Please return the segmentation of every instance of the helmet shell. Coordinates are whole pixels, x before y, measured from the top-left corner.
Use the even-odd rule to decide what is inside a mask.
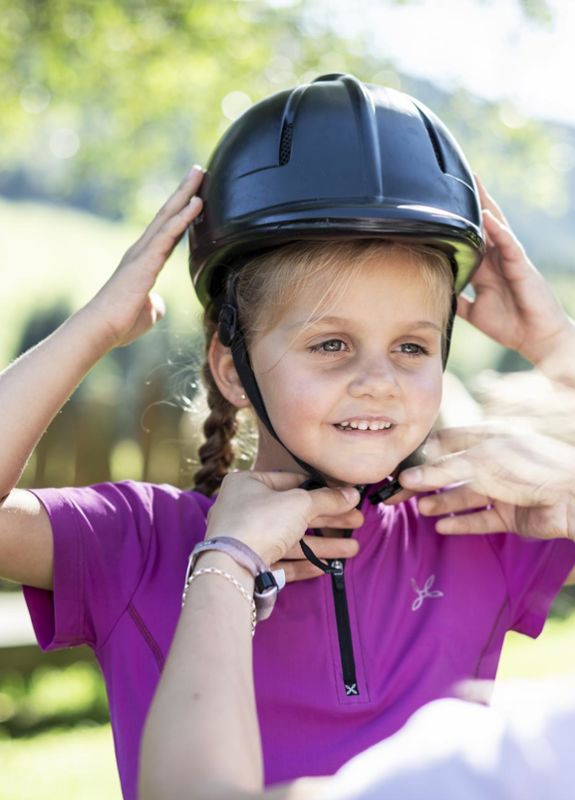
[[[205,208],[189,229],[192,282],[203,305],[221,292],[226,271],[242,257],[298,240],[342,238],[378,238],[425,243],[445,251],[455,268],[455,291],[461,291],[481,261],[484,250],[480,207],[475,181],[464,156],[455,139],[439,119],[419,101],[397,90],[363,83],[350,74],[324,75],[311,83],[277,93],[254,105],[230,126],[211,157],[200,192]]]

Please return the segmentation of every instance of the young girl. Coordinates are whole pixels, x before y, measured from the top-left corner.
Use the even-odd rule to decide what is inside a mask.
[[[124,796],[135,798],[141,730],[177,624],[189,552],[207,536],[241,540],[258,554],[256,596],[261,623],[254,641],[254,673],[267,783],[332,772],[349,757],[396,730],[424,702],[453,693],[460,679],[494,677],[504,634],[510,627],[536,636],[554,596],[575,561],[572,542],[527,542],[514,535],[442,539],[411,502],[387,508],[377,491],[426,438],[438,410],[453,309],[453,288],[461,289],[482,253],[474,182],[454,142],[434,117],[402,94],[367,87],[348,77],[329,77],[257,105],[229,131],[211,163],[201,202],[196,196],[204,173],[194,168],[96,297],[44,342],[6,370],[1,379],[3,460],[0,482],[0,575],[23,583],[38,639],[44,649],[90,643],[104,672]],[[79,488],[25,492],[13,489],[38,438],[79,381],[106,350],[137,338],[164,312],[160,301],[150,293],[157,275],[181,234],[197,219],[193,242],[194,274],[198,294],[207,305],[209,418],[196,492],[130,482]],[[213,594],[224,591],[253,592],[232,542],[224,541],[225,552],[205,552],[194,562],[193,592],[208,623]],[[260,437],[254,472],[230,476],[216,499],[212,496],[229,468],[235,409],[251,406],[257,411]],[[565,337],[566,325],[543,315],[537,330],[549,349]],[[494,217],[486,228],[502,258],[510,241]],[[310,529],[319,529],[306,537],[311,565],[295,543]],[[544,354],[527,335],[522,350],[541,359]],[[287,582],[270,614],[282,568]],[[307,474],[324,488],[300,489]],[[203,652],[189,652],[189,658],[201,665]],[[226,725],[225,708],[214,724]]]

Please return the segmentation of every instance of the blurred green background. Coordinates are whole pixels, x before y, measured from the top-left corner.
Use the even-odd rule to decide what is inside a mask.
[[[499,200],[531,256],[556,287],[565,306],[575,315],[575,284],[572,261],[575,244],[575,128],[565,122],[531,119],[510,101],[476,97],[462,82],[446,87],[399,70],[392,55],[378,44],[370,16],[403,7],[412,11],[419,1],[355,0],[354,5],[324,0],[122,1],[0,0],[0,264],[2,269],[0,363],[5,364],[47,334],[99,288],[166,196],[194,162],[206,164],[213,145],[231,121],[263,96],[328,72],[350,71],[367,80],[402,88],[426,102],[453,130],[478,173]],[[191,486],[199,433],[187,411],[196,398],[201,353],[200,316],[187,275],[185,247],[179,246],[157,284],[168,305],[168,317],[141,341],[110,354],[90,374],[43,438],[24,475],[22,486],[75,485],[128,477]],[[14,586],[0,585],[0,794],[3,800],[119,798],[104,690],[88,651],[43,655],[33,645]],[[513,637],[505,652],[501,674],[534,676],[564,671],[575,663],[575,625],[567,593],[537,646]],[[521,361],[459,322],[454,340],[451,369],[471,390],[477,375],[488,368],[505,371],[525,368]],[[530,29],[549,29],[554,19],[553,3],[525,0],[517,4],[522,24]],[[449,23],[438,10],[437,28]]]

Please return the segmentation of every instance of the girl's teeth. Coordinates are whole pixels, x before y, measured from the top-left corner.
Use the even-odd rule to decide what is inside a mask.
[[[376,423],[378,422],[369,423],[366,421],[354,422],[344,421],[338,424],[338,427],[364,431],[367,430],[376,431],[392,428],[392,423]]]

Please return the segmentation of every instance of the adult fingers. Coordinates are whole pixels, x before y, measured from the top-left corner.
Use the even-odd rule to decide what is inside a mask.
[[[482,209],[487,209],[498,219],[504,224],[508,225],[507,220],[499,205],[486,189],[481,179],[477,173],[474,173],[479,192],[480,202]]]
[[[351,538],[335,537],[325,537],[306,535],[304,540],[318,557],[323,559],[340,558],[352,558],[359,552],[359,543],[355,540]],[[306,560],[299,542],[286,552],[283,558],[287,560]]]
[[[402,490],[393,495],[389,498],[383,501],[384,505],[396,505],[404,502],[414,496],[415,492],[410,491],[406,489],[402,489]]]
[[[472,489],[469,484],[464,484],[437,494],[429,495],[422,497],[418,500],[418,508],[421,513],[426,516],[439,516],[444,514],[455,513],[467,510],[476,509],[480,509],[490,504],[490,499],[484,495]]]
[[[433,432],[426,443],[426,454],[428,459],[432,461],[437,458],[465,450],[478,445],[497,434],[509,434],[509,421],[506,426],[503,422],[494,421],[474,425],[443,428]]]
[[[468,322],[473,310],[474,301],[468,298],[461,294],[457,299],[457,315]]]
[[[465,482],[473,478],[474,472],[473,466],[465,456],[465,454],[457,454],[439,459],[431,464],[425,464],[403,471],[399,477],[401,484],[406,488],[419,492],[434,489],[443,488],[452,484]]]
[[[358,509],[352,508],[352,509],[337,516],[322,516],[310,521],[309,528],[319,528],[354,529],[360,527],[363,523],[364,519],[363,515]]]
[[[296,582],[302,580],[308,580],[314,578],[320,577],[325,573],[320,569],[307,560],[303,561],[298,561],[280,560],[271,565],[271,570],[284,569],[286,583]]]
[[[436,523],[436,529],[438,533],[453,535],[476,534],[483,534],[505,532],[509,530],[509,526],[505,522],[496,509],[487,508],[472,513],[443,518]]]
[[[337,517],[349,512],[353,511],[354,506],[358,504],[360,497],[359,491],[354,487],[340,487],[336,489],[330,488],[323,488],[310,491],[306,493],[311,503],[308,514],[308,524],[312,521],[324,518]]]
[[[485,227],[493,244],[497,248],[505,262],[514,264],[525,257],[525,253],[523,247],[509,228],[504,222],[500,220],[489,210],[483,211],[483,219]]]

